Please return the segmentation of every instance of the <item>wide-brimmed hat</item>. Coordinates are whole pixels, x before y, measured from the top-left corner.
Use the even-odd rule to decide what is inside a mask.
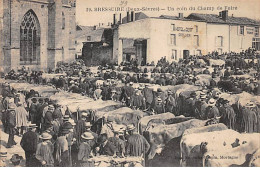
[[[70,116],[69,118],[69,115],[64,115],[63,118],[63,120],[69,120]]]
[[[128,125],[127,126],[127,130],[130,131],[135,129],[135,126],[132,124]]]
[[[0,157],[7,157],[7,150],[2,144],[0,147]]]
[[[76,124],[74,120],[73,119],[69,119],[69,121],[67,121],[73,125],[71,126],[75,126]]]
[[[246,103],[246,107],[256,107],[256,104],[254,102],[250,101],[251,102]]]
[[[91,127],[93,125],[89,122],[85,122],[84,125],[86,127]]]
[[[48,110],[55,109],[53,105],[49,105],[48,108]]]
[[[81,115],[83,117],[87,117],[88,115],[88,113],[86,112],[82,112]]]
[[[17,106],[13,103],[10,103],[8,106],[9,111],[10,110],[14,110],[16,107]]]
[[[210,106],[214,106],[216,103],[215,99],[211,98],[208,102],[209,107]]]
[[[51,139],[53,137],[51,135],[45,132],[43,133],[42,134],[39,138],[46,140]]]
[[[128,83],[131,85],[133,85],[133,82]]]
[[[110,92],[115,93],[116,93],[116,90],[114,89]]]
[[[69,122],[65,122],[62,127],[62,129],[73,129],[73,125]]]
[[[81,137],[82,138],[87,140],[91,140],[94,139],[94,135],[93,137],[92,133],[88,132],[86,132],[82,134]]]

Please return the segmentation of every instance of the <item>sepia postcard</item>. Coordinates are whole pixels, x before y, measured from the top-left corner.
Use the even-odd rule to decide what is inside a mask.
[[[210,167],[260,167],[260,38],[259,34],[260,18],[260,0],[77,0],[0,0],[0,167]]]

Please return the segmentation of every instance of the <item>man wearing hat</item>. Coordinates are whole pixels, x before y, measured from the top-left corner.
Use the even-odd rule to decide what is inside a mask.
[[[223,108],[221,110],[223,110],[222,114],[221,112],[220,123],[226,124],[225,125],[230,129],[235,129],[235,127],[236,115],[234,110],[230,104],[229,106],[229,101],[227,100],[223,100]],[[220,112],[220,108],[219,110]]]
[[[25,152],[26,162],[26,167],[35,167],[37,165],[37,161],[35,160],[35,156],[37,148],[38,140],[38,134],[36,132],[36,128],[37,128],[36,124],[31,124],[30,122],[28,129],[29,127],[29,131],[26,132],[23,136],[20,143],[21,146]]]
[[[108,138],[113,137],[114,135],[113,128],[114,118],[112,116],[108,116],[106,120],[106,122],[102,127],[100,134],[104,134],[103,133],[107,134]]]
[[[98,138],[98,134],[94,133],[96,132],[91,131],[91,128],[92,126],[90,122],[85,122],[84,127],[85,125],[85,132],[87,132],[91,133],[94,137],[93,143],[93,147],[96,143]]]
[[[44,130],[51,125],[52,125],[53,118],[54,106],[53,105],[49,105],[48,107],[48,111],[45,113],[44,120]]]
[[[79,120],[76,122],[75,131],[76,143],[79,148],[81,141],[81,136],[85,131],[85,123],[88,116],[88,113],[84,112],[82,112],[80,118],[79,116]]]
[[[32,98],[31,100],[32,102],[30,106],[29,111],[30,119],[29,119],[32,123],[36,123],[36,119],[37,115],[36,117],[37,113],[37,99],[36,98]]]
[[[137,131],[134,125],[132,124],[131,124],[127,126],[127,130],[129,135],[126,138],[127,141],[126,146],[126,156],[133,156],[138,157],[142,156],[144,157],[149,150],[150,149],[150,145],[144,137],[144,136],[141,135],[137,133]]]
[[[145,100],[143,96],[141,94],[140,96],[140,91],[138,90],[136,90],[134,95],[131,97],[130,102],[130,107],[133,109],[137,109],[144,110],[145,108]]]
[[[53,167],[54,165],[54,159],[53,157],[54,147],[51,141],[52,137],[50,134],[44,132],[39,138],[43,141],[37,145],[36,155],[36,159],[41,163],[41,166],[46,167]]]
[[[175,113],[176,107],[176,102],[174,96],[173,98],[173,94],[171,90],[168,90],[168,97],[166,99],[166,108],[165,106],[166,112],[168,112]]]
[[[100,85],[97,85],[96,91],[95,89],[93,96],[94,98],[94,100],[98,100],[102,98],[102,91],[100,87]]]
[[[155,105],[154,108],[154,112],[157,114],[165,113],[165,107],[163,102],[161,98],[158,96],[156,99]]]
[[[130,100],[133,95],[134,95],[135,91],[135,89],[133,87],[133,82],[130,82],[128,87],[127,85],[126,87],[122,89],[123,99],[125,99],[127,107],[128,106],[130,106]]]
[[[116,156],[116,148],[111,141],[108,141],[109,138],[108,138],[107,134],[103,133],[103,135],[102,133],[98,139],[98,143],[96,148],[95,149],[96,154],[99,155],[115,156]]]
[[[145,99],[146,108],[145,109],[150,111],[152,102],[153,100],[153,93],[151,89],[149,89],[149,84],[145,84],[145,87],[142,91],[142,93]]]
[[[60,136],[57,139],[55,149],[56,147],[55,159],[56,163],[56,166],[63,167],[68,167],[70,166],[70,162],[69,143],[67,137],[67,136],[70,132],[70,128],[72,128],[73,127],[68,124],[66,125],[64,125],[60,132]]]
[[[15,143],[14,138],[16,123],[16,107],[14,103],[10,103],[12,104],[9,104],[9,108],[7,112],[7,124],[9,132],[9,136],[7,146],[7,148],[10,148],[14,146],[12,145],[16,145],[16,141]]]
[[[216,103],[215,99],[211,98],[208,102],[208,106],[206,110],[206,119],[209,119],[216,118],[220,116],[218,108],[216,107]]]
[[[101,94],[102,96],[102,100],[110,100],[109,85],[105,82],[104,81],[102,89],[100,90],[102,90]]]
[[[206,117],[205,119],[206,109],[208,106],[206,102],[206,97],[207,97],[205,93],[203,92],[200,93],[200,98],[199,100],[195,102],[195,108],[194,112],[195,114],[195,118],[203,120],[206,119]]]
[[[91,133],[87,132],[86,132],[81,135],[81,137],[83,142],[80,144],[79,148],[78,157],[77,155],[79,163],[78,161],[80,167],[92,167],[94,166],[93,162],[88,161],[88,159],[92,157],[93,155],[92,151],[93,149],[90,144],[90,141],[94,139],[94,137]]]
[[[241,130],[239,131],[249,133],[257,132],[257,120],[260,120],[257,117],[257,115],[255,111],[255,108],[256,106],[254,102],[250,101],[251,102],[246,103],[245,107],[242,108],[242,120],[239,120],[240,126],[241,126],[240,128]]]
[[[23,135],[23,129],[24,131],[27,126],[27,117],[29,117],[29,114],[28,113],[22,105],[23,104],[19,101],[17,104],[16,113],[16,126],[18,130],[19,135]]]
[[[116,151],[116,155],[120,157],[124,157],[125,153],[125,142],[121,139],[120,138],[120,133],[124,133],[124,131],[118,126],[117,125],[114,129],[114,137],[109,138],[108,141],[112,143],[114,146]]]
[[[195,117],[195,112],[194,114],[195,108],[195,104],[197,100],[196,97],[196,95],[197,97],[196,92],[192,92],[190,95],[190,97],[186,100],[187,104],[185,108],[186,115],[188,116]]]

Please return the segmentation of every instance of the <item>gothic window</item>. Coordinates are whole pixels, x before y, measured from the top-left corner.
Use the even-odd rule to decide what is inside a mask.
[[[62,14],[62,29],[65,29],[65,16],[63,11]]]
[[[39,64],[40,62],[40,26],[37,18],[35,14],[32,10],[29,10],[24,16],[21,23],[20,28],[20,63],[23,64]]]

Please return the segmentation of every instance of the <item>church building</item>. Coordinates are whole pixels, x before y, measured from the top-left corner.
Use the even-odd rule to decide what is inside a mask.
[[[76,20],[76,0],[0,0],[0,43],[1,48],[0,51],[0,65],[1,71],[8,71],[11,69],[17,70],[23,66],[32,70],[39,70],[46,71],[55,68],[58,62],[69,62],[75,59],[75,42]]]

